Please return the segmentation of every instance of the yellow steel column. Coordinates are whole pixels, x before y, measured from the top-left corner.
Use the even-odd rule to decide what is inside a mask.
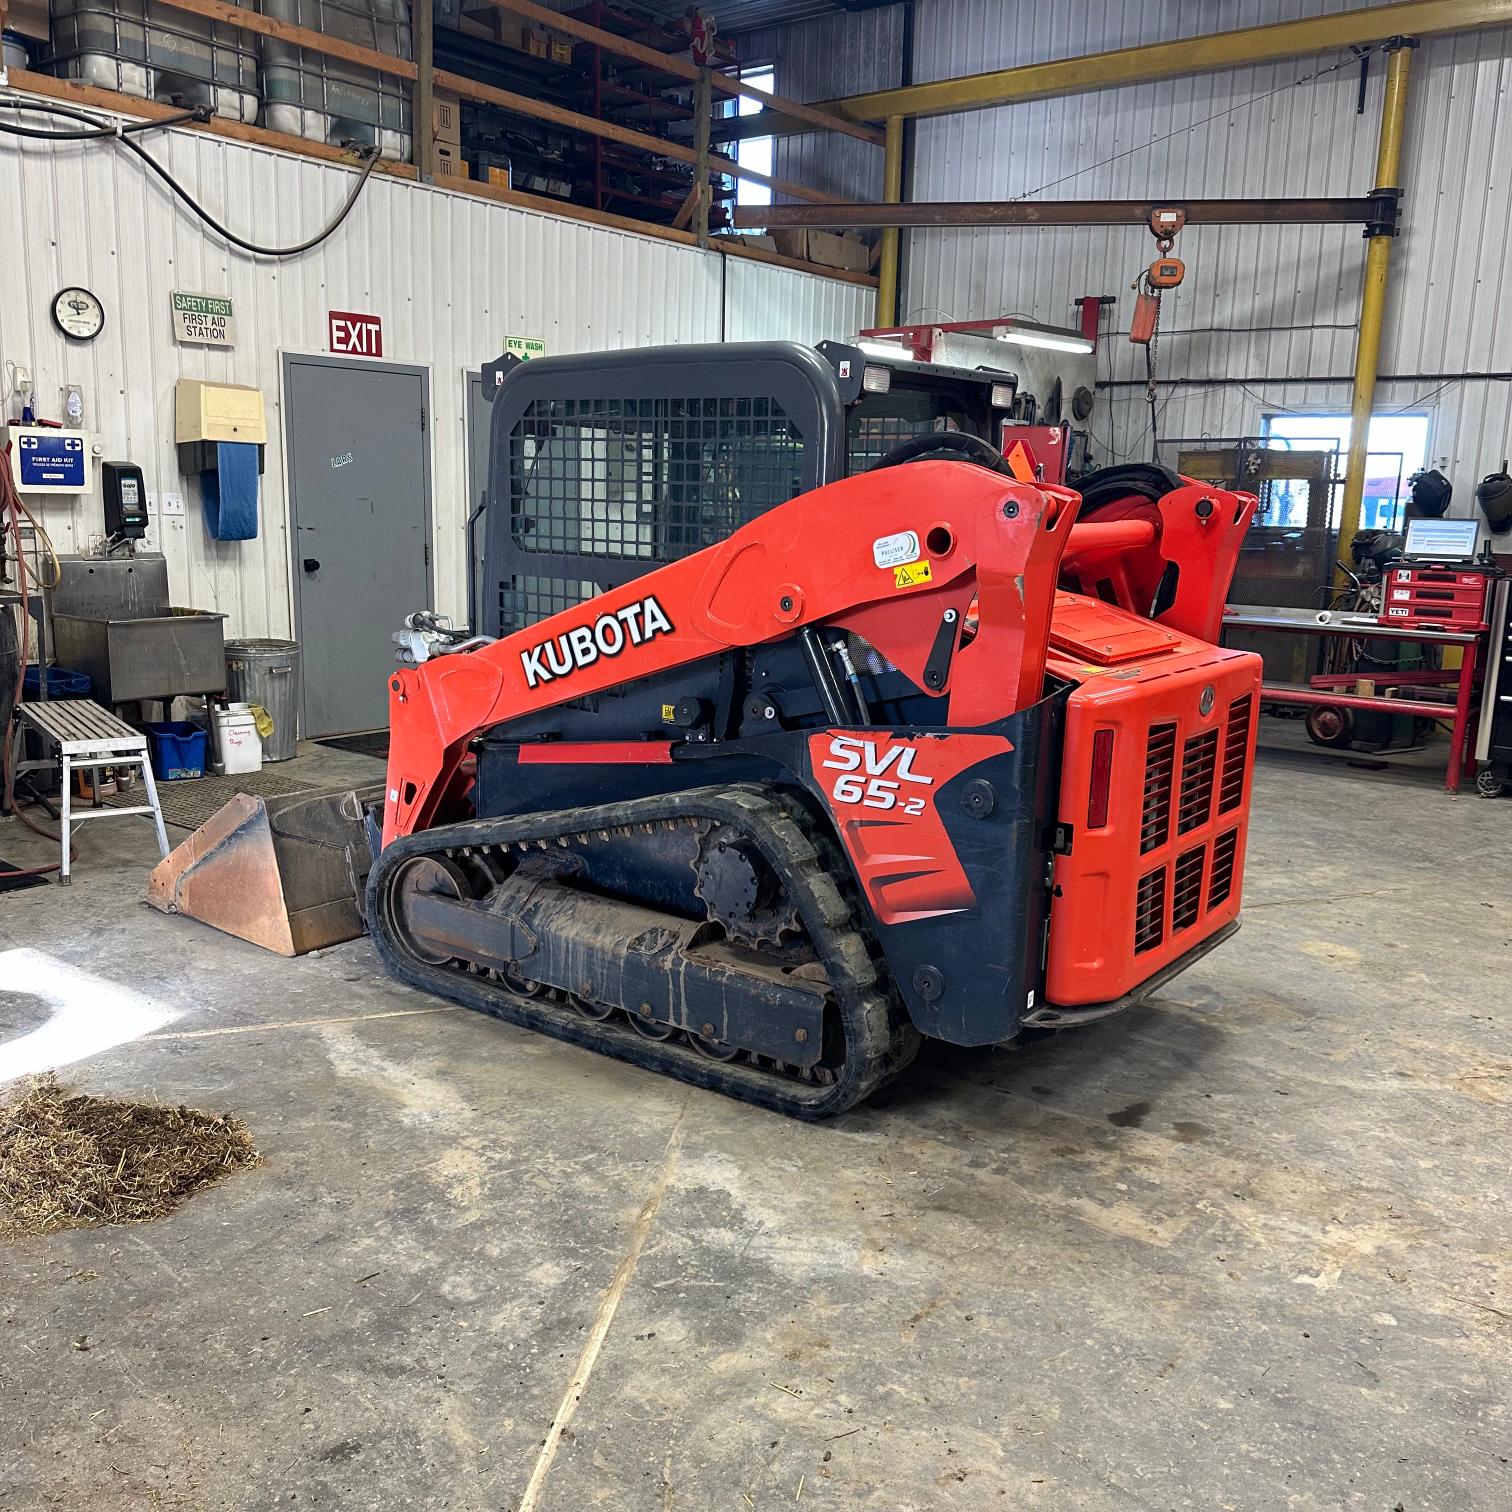
[[[1369,424],[1372,416],[1379,360],[1392,237],[1389,229],[1368,239],[1352,397],[1350,441],[1340,519],[1338,559],[1348,563],[1351,544],[1359,530],[1367,457]],[[1411,53],[1416,42],[1398,38],[1389,56],[1382,114],[1375,187],[1378,191],[1400,189],[1400,169]]]
[[[887,228],[882,231],[880,248],[879,281],[875,322],[881,328],[898,324],[898,288],[901,234],[899,228]],[[895,114],[886,119],[884,147],[884,203],[900,203],[902,196],[904,118]]]

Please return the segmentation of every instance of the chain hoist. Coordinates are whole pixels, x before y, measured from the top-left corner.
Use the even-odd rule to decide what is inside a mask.
[[[1149,218],[1149,228],[1156,241],[1158,256],[1135,280],[1131,287],[1137,296],[1130,324],[1129,340],[1145,347],[1147,376],[1146,398],[1149,405],[1153,459],[1158,438],[1156,423],[1157,366],[1156,355],[1161,298],[1164,291],[1178,286],[1184,278],[1185,266],[1182,260],[1173,255],[1174,239],[1185,223],[1185,211],[1180,208],[1160,208],[1152,211]]]

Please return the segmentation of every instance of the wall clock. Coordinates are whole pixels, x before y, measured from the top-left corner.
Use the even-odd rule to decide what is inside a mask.
[[[51,311],[53,322],[64,335],[71,340],[83,342],[95,339],[102,331],[105,321],[103,305],[97,297],[83,287],[71,286],[60,291],[54,298]]]

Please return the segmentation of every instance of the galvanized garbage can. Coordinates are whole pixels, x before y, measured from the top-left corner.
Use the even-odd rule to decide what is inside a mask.
[[[290,759],[296,754],[297,725],[301,699],[300,674],[300,644],[292,641],[254,638],[226,640],[227,695],[230,700],[262,705],[274,722],[274,731],[263,743],[263,760],[275,762]]]

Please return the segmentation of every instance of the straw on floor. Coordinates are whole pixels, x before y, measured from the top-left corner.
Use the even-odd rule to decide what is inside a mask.
[[[21,1096],[0,1109],[0,1233],[14,1237],[91,1224],[145,1222],[169,1214],[190,1195],[239,1168],[257,1164],[261,1160],[245,1123],[231,1116],[187,1108],[100,1098],[69,1091],[50,1076],[36,1080]]]

